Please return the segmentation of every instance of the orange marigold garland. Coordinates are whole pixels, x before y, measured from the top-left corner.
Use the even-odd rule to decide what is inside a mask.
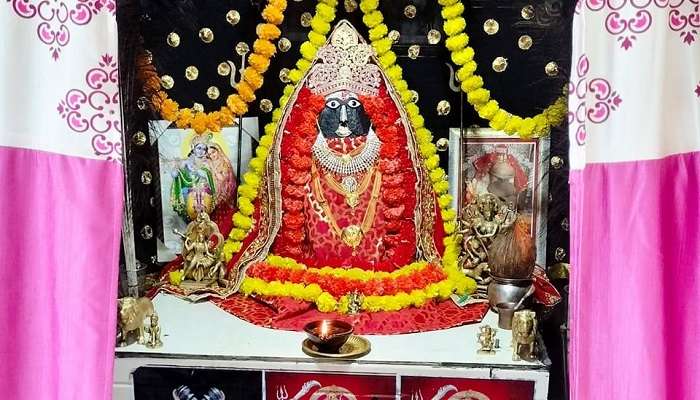
[[[287,6],[287,0],[269,0],[261,15],[265,22],[259,24],[256,28],[256,33],[258,37],[253,46],[253,52],[249,57],[250,65],[243,70],[241,83],[236,87],[236,92],[227,97],[226,104],[218,111],[206,112],[198,111],[188,108],[180,108],[179,104],[173,100],[168,98],[167,93],[159,89],[157,82],[157,75],[151,74],[144,80],[144,93],[156,91],[151,97],[151,102],[154,108],[159,111],[162,117],[167,120],[175,123],[178,128],[189,128],[194,129],[196,133],[201,134],[207,131],[219,132],[223,126],[231,125],[236,118],[245,114],[248,110],[248,103],[255,100],[254,92],[263,85],[263,75],[268,69],[271,57],[275,54],[276,48],[273,41],[280,37],[281,32],[278,26],[283,22],[285,10]]]

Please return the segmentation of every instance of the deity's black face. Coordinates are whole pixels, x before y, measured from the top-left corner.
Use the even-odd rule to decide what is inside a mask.
[[[368,134],[370,126],[370,121],[360,101],[354,93],[347,91],[339,91],[326,96],[326,103],[324,108],[319,115],[319,126],[322,133],[326,138],[339,138],[364,136]]]

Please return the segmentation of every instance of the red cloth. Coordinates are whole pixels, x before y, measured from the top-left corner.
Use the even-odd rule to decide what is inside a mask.
[[[241,295],[234,295],[227,299],[219,300],[212,300],[214,304],[226,311],[244,320],[259,326],[276,329],[299,331],[309,322],[327,318],[338,319],[352,323],[357,334],[381,334],[385,335],[423,332],[444,329],[481,321],[488,310],[488,303],[472,304],[461,308],[454,304],[451,300],[429,303],[420,308],[409,308],[395,312],[362,313],[351,315],[332,313],[323,313],[317,310],[313,304],[288,298],[263,298],[245,297]]]

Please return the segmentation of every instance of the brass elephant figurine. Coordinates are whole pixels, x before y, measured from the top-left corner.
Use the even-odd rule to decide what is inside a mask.
[[[139,298],[129,297],[125,297],[118,300],[118,319],[117,346],[122,347],[134,342],[129,340],[133,332],[136,332],[136,341],[141,344],[145,344],[144,327],[144,320],[154,314],[154,307],[152,302],[149,298],[143,297]]]

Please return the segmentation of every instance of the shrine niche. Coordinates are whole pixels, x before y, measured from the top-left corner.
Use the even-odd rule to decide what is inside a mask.
[[[445,193],[446,175],[436,165],[429,169],[414,128],[398,95],[376,57],[374,50],[347,21],[339,21],[305,75],[294,88],[277,124],[260,141],[264,153],[251,161],[252,168],[245,177],[248,187],[257,189],[256,195],[238,198],[239,211],[234,217],[234,227],[224,247],[224,253],[229,255],[227,278],[231,284],[210,291],[222,308],[244,319],[267,326],[297,330],[321,313],[395,313],[405,309],[426,308],[423,312],[414,310],[389,318],[392,333],[441,328],[479,320],[485,309],[482,303],[458,308],[449,298],[454,294],[461,296],[473,292],[476,286],[473,279],[464,275],[458,267],[459,246],[455,241],[455,212],[449,208],[451,198]],[[264,323],[256,319],[261,305],[273,310],[281,308],[281,303],[296,310],[295,318],[290,319],[272,311]],[[169,283],[164,289],[186,296],[193,294]],[[363,332],[361,320],[370,317],[355,316],[356,328]],[[413,322],[417,316],[431,322],[416,326]],[[202,298],[202,290],[196,292],[196,298]]]
[[[268,398],[289,399],[357,398],[385,393],[364,391],[348,382],[359,373],[387,380],[387,395],[411,398],[506,398],[517,385],[507,379],[509,369],[532,373],[521,397],[539,399],[548,374],[543,347],[523,342],[523,358],[513,361],[513,334],[500,323],[498,310],[537,309],[537,319],[559,302],[560,296],[547,280],[544,262],[535,257],[539,205],[532,195],[545,172],[534,167],[549,160],[527,158],[565,116],[566,108],[559,86],[530,107],[514,106],[489,75],[492,64],[475,55],[481,29],[494,23],[466,21],[484,9],[455,0],[399,5],[375,0],[296,2],[270,0],[256,4],[206,1],[201,4],[186,2],[166,10],[147,1],[139,6],[143,46],[135,51],[141,84],[134,105],[149,117],[146,142],[159,162],[154,195],[146,200],[178,218],[178,224],[135,216],[136,233],[147,224],[155,227],[149,238],[136,242],[154,247],[151,253],[140,250],[139,260],[152,266],[146,296],[152,298],[162,327],[162,348],[138,362],[163,364],[168,357],[187,359],[187,366],[264,370],[262,387]],[[445,136],[457,130],[460,150],[474,159],[475,173],[454,191],[446,170],[455,150]],[[512,144],[476,149],[461,138],[476,122],[514,140]],[[201,397],[214,387],[236,397],[212,379],[199,386],[184,380],[167,393]],[[500,376],[493,386],[472,380],[449,382],[454,365],[466,366],[464,377]],[[437,378],[429,382],[402,380],[413,374]],[[506,53],[510,67],[498,72],[504,76],[516,68],[517,61]],[[325,381],[322,372],[339,374],[342,379]],[[160,259],[163,243],[173,257]],[[122,349],[122,354],[137,352],[144,346]]]

